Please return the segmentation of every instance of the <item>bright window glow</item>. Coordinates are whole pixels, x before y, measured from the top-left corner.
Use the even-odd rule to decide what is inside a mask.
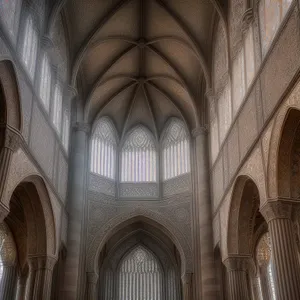
[[[51,72],[49,60],[48,56],[45,54],[44,54],[42,59],[41,72],[40,92],[40,97],[44,106],[45,107],[48,112],[49,110],[50,103],[51,83]]]
[[[26,21],[24,34],[24,38],[22,52],[22,59],[29,74],[32,79],[33,79],[35,70],[36,59],[37,53],[37,47],[38,41],[37,32],[34,27],[34,23],[32,17],[28,17]]]
[[[56,84],[54,89],[53,108],[53,123],[55,127],[60,134],[61,131],[62,113],[62,96],[61,87],[57,84]]]
[[[111,179],[115,179],[116,167],[116,152],[117,148],[116,131],[112,123],[109,118],[105,117],[98,121],[96,129],[93,133],[91,145],[91,163],[90,167],[92,172]]]
[[[118,300],[160,300],[163,298],[162,291],[162,272],[158,260],[150,252],[146,251],[143,247],[139,246],[129,253],[120,264],[118,280]]]
[[[68,152],[69,144],[70,126],[70,111],[69,107],[64,107],[63,114],[63,124],[62,141],[63,145],[65,150]]]
[[[163,175],[163,179],[166,180],[190,172],[190,144],[186,128],[183,122],[178,119],[172,119],[168,126],[163,140],[162,147],[162,157]]]
[[[123,146],[122,150],[121,159],[121,182],[157,182],[157,153],[154,141],[152,136],[146,128],[139,126],[132,131],[129,135]]]

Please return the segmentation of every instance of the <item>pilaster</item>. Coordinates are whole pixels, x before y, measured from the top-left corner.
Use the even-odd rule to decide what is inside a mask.
[[[97,298],[97,290],[98,274],[94,273],[87,273],[87,280],[88,284],[87,289],[87,300],[93,300]]]
[[[269,232],[271,240],[272,255],[275,273],[275,287],[277,298],[279,300],[287,299],[292,300],[300,299],[300,288],[299,284],[300,280],[300,274],[299,261],[297,255],[296,237],[292,220],[292,213],[294,205],[292,202],[279,200],[277,201],[268,202],[261,208],[261,212],[268,224]]]

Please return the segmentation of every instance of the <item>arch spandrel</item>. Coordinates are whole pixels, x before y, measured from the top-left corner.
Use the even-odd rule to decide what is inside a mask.
[[[107,241],[113,234],[126,225],[134,222],[137,220],[141,220],[147,223],[153,224],[154,227],[157,227],[167,234],[171,239],[177,248],[181,258],[182,274],[193,271],[193,264],[192,251],[191,247],[185,237],[175,225],[168,221],[160,215],[154,212],[141,209],[137,209],[137,210],[124,214],[112,219],[99,229],[96,234],[88,244],[90,245],[87,251],[87,255],[88,259],[87,264],[87,272],[97,272],[97,268],[99,259],[99,255],[103,247]]]
[[[283,128],[286,119],[290,111],[294,109],[300,111],[299,94],[300,96],[300,83],[298,83],[292,91],[286,100],[279,109],[275,117],[274,125],[272,131],[270,142],[268,157],[267,176],[267,188],[268,198],[273,199],[279,197],[278,184],[278,168],[279,150],[282,133]]]

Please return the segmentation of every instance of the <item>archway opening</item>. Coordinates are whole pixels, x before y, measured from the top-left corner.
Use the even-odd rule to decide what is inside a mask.
[[[99,259],[99,299],[103,300],[116,299],[120,300],[127,299],[138,300],[142,299],[149,300],[155,299],[156,300],[169,299],[182,300],[181,283],[181,262],[179,253],[173,242],[160,230],[143,221],[137,221],[128,225],[118,231],[107,241],[100,254]]]

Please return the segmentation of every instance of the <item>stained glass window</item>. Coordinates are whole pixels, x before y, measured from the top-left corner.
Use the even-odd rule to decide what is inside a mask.
[[[269,47],[277,31],[281,22],[285,16],[292,1],[293,0],[261,0],[259,6],[260,27],[262,43],[262,54],[264,55]]]
[[[118,300],[123,300],[127,299],[134,300],[162,300],[162,273],[160,265],[156,257],[140,245],[133,250],[122,260],[119,268],[118,295]]]
[[[37,52],[38,40],[37,32],[35,28],[33,19],[30,15],[26,20],[25,27],[23,44],[22,53],[22,59],[24,63],[31,78],[35,77],[34,76],[36,61]]]
[[[98,121],[97,125],[93,133],[91,145],[91,163],[90,167],[92,172],[111,179],[115,179],[116,167],[116,161],[117,157],[116,154],[117,148],[117,144],[116,131],[110,119],[105,117]]]
[[[59,133],[61,132],[62,114],[62,93],[61,88],[59,84],[56,84],[54,89],[53,106],[53,118],[52,118],[54,126]]]
[[[48,112],[49,110],[50,103],[51,83],[51,72],[49,59],[46,53],[43,54],[43,55],[41,67],[41,72],[40,91],[40,97],[44,106]]]
[[[157,153],[153,137],[149,131],[145,128],[141,126],[138,126],[130,133],[125,142],[122,148],[121,159],[121,182],[157,182]]]
[[[180,120],[175,118],[171,120],[166,129],[162,144],[162,157],[163,175],[163,179],[166,180],[173,178],[180,175],[185,174],[190,172],[190,144],[188,134],[184,123]]]

